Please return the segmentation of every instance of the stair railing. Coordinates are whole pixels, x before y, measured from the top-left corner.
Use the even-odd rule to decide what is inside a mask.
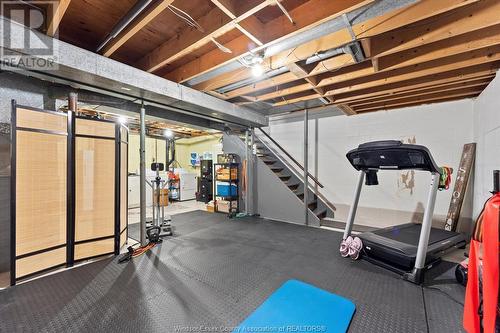
[[[285,155],[302,171],[304,171],[304,167],[287,151],[275,140],[267,133],[261,128],[258,128],[261,133],[268,139]],[[321,193],[313,186],[310,186],[310,182],[306,180],[305,185],[310,189],[325,203],[325,205],[333,211],[336,211],[336,207]],[[259,139],[259,142],[263,144],[266,148],[272,152],[275,152],[275,157],[279,159],[282,163],[288,166],[294,171],[290,163],[281,157],[280,154],[277,154],[275,149],[271,148],[269,144],[264,141]],[[324,188],[324,186],[316,177],[312,175],[308,172],[308,177],[316,184],[321,188]],[[295,174],[301,179],[302,179],[301,175]]]
[[[290,154],[277,142],[268,134],[263,130],[260,128],[258,128],[275,146],[279,148],[279,150],[287,156],[300,170],[304,171],[304,167]],[[308,172],[308,177],[321,188],[325,188],[324,187],[319,181],[319,180]],[[269,150],[273,151],[273,149],[267,145],[264,141],[260,140],[259,141],[266,146]],[[288,164],[286,161],[281,160],[279,155],[275,156],[285,163]]]

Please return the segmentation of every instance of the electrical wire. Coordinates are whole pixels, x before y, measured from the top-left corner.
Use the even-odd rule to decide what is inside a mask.
[[[211,40],[219,49],[220,50],[225,53],[233,53],[232,50],[231,50],[220,43],[213,37],[211,37]]]
[[[137,249],[135,249],[131,255],[132,259],[133,258],[137,257],[145,253],[151,249],[156,246],[156,243],[151,242],[146,245]]]
[[[174,14],[183,20],[190,26],[195,28],[202,32],[205,32],[204,28],[199,24],[198,24],[194,18],[184,11],[170,4],[167,8]]]

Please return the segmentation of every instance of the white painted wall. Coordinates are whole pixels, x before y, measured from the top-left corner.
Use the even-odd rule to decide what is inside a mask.
[[[477,143],[477,148],[474,193],[474,217],[480,213],[484,203],[489,196],[492,189],[492,171],[496,169],[500,169],[500,79],[497,72],[496,77],[474,102],[474,136]]]
[[[310,169],[325,186],[322,192],[337,208],[335,220],[346,221],[358,175],[345,156],[346,152],[367,141],[394,139],[403,140],[415,137],[416,143],[429,147],[438,165],[457,168],[461,157],[463,145],[473,141],[473,99],[459,101],[414,107],[366,114],[349,117],[344,116],[328,117],[317,116],[311,111],[309,146],[309,161]],[[415,186],[412,193],[398,185],[402,173],[386,171],[379,173],[380,186],[364,187],[358,212],[356,223],[365,225],[381,227],[406,222],[420,220],[429,188],[430,174],[418,171],[415,176]],[[268,129],[273,137],[299,161],[303,162],[303,114],[298,117],[272,120]],[[435,221],[444,223],[451,197],[451,190],[438,193],[435,211]],[[466,223],[470,223],[472,201],[469,196],[463,211]]]

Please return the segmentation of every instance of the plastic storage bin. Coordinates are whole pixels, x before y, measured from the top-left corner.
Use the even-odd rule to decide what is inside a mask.
[[[225,196],[229,197],[236,196],[238,195],[237,190],[237,186],[234,184],[224,183],[221,183],[217,184],[217,195],[220,196]]]

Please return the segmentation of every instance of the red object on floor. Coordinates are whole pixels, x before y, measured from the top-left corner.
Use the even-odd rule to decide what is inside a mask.
[[[482,214],[482,223],[480,223],[481,232],[475,234],[470,245],[468,280],[465,299],[463,325],[468,333],[484,332],[485,333],[494,333],[497,316],[499,284],[499,250],[500,246],[499,237],[500,211],[500,193],[497,193],[488,200]],[[482,322],[480,315],[480,294],[479,273],[482,260]]]

